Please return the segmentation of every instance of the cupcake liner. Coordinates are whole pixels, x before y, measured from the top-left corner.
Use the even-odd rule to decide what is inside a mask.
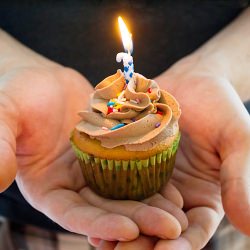
[[[169,179],[171,177],[174,165],[176,153],[180,138],[179,134],[176,139],[168,149],[161,152],[146,159],[121,160],[103,159],[87,153],[83,152],[72,142],[72,146],[79,161],[85,180],[92,190],[104,197],[115,199],[121,199],[140,200],[149,197],[158,191]]]

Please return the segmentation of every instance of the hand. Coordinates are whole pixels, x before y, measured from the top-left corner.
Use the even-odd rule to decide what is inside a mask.
[[[116,244],[116,250],[129,249],[154,249],[159,250],[178,249],[182,250],[201,249],[213,235],[224,214],[221,199],[227,215],[233,224],[244,232],[250,235],[249,223],[250,219],[249,200],[250,140],[250,119],[241,101],[227,78],[209,72],[211,65],[203,64],[195,57],[191,56],[182,60],[156,79],[160,86],[173,94],[180,103],[182,111],[180,122],[180,127],[182,134],[181,141],[177,156],[175,169],[171,181],[180,191],[184,199],[184,208],[189,221],[188,229],[176,240],[163,240],[142,236],[133,242]],[[112,243],[104,242],[101,249],[113,249]]]
[[[27,66],[13,69],[6,72],[1,76],[0,109],[1,124],[0,131],[0,150],[1,154],[0,171],[1,180],[0,189],[3,190],[12,182],[15,177],[19,188],[26,200],[35,208],[69,231],[87,235],[92,238],[108,240],[134,240],[140,232],[157,237],[175,239],[187,226],[187,220],[181,209],[182,199],[179,194],[173,199],[178,206],[166,201],[164,197],[159,194],[145,203],[133,201],[114,201],[102,198],[94,194],[88,187],[85,182],[78,163],[69,143],[69,137],[70,133],[79,119],[77,112],[87,107],[89,95],[92,89],[86,79],[76,72],[53,63],[46,64],[43,60],[43,66]],[[165,188],[167,194],[169,188]]]

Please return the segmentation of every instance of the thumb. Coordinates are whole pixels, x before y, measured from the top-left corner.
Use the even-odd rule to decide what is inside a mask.
[[[233,225],[238,229],[244,233],[250,236],[250,229],[249,225],[250,221],[250,132],[248,137],[246,136],[239,146],[230,154],[226,158],[223,162],[221,170],[222,197],[223,204],[225,212],[228,218]]]
[[[16,175],[17,168],[16,157],[16,145],[17,125],[17,121],[15,113],[10,105],[3,104],[2,100],[0,98],[0,192],[2,192],[9,187],[14,180]]]

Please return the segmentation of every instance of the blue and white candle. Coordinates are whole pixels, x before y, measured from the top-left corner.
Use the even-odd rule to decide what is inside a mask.
[[[133,51],[133,47],[132,36],[130,32],[128,30],[124,22],[121,17],[118,17],[119,26],[122,38],[123,45],[125,50],[125,52],[118,53],[116,57],[116,61],[119,62],[123,61],[124,69],[124,76],[127,84],[132,79],[134,71],[133,57],[131,55]]]
[[[117,62],[121,62],[123,59],[124,71],[124,75],[127,85],[128,83],[131,79],[133,76],[134,70],[133,57],[127,53],[121,52],[117,54],[116,59]]]

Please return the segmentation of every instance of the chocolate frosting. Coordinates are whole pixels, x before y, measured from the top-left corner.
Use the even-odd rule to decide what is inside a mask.
[[[172,95],[165,91],[160,89],[156,82],[146,78],[138,73],[134,73],[133,78],[126,85],[123,74],[119,69],[117,73],[106,78],[95,87],[95,91],[91,97],[90,110],[78,112],[83,120],[75,127],[79,131],[87,134],[92,138],[99,140],[102,146],[108,148],[113,148],[121,145],[125,146],[126,150],[141,151],[149,150],[159,144],[167,142],[168,137],[174,136],[178,131],[178,121],[181,112],[177,101]],[[120,127],[115,130],[115,126]]]

